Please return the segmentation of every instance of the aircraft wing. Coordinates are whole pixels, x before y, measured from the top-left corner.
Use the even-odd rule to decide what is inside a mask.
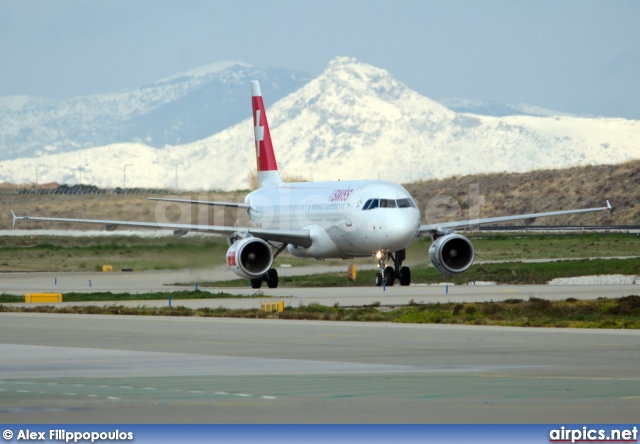
[[[312,244],[309,231],[305,230],[257,229],[258,228],[204,225],[128,221],[84,219],[64,218],[36,217],[32,216],[17,216],[11,211],[13,221],[12,228],[18,220],[45,221],[75,223],[82,223],[104,225],[107,231],[113,231],[119,226],[126,226],[131,227],[174,230],[175,234],[185,234],[190,231],[215,234],[230,235],[236,233],[247,233],[255,237],[268,241],[286,243],[297,246],[310,247]]]
[[[199,204],[206,205],[227,207],[236,208],[243,208],[248,209],[249,205],[244,203],[224,202],[207,201],[195,200],[189,200],[173,198],[149,198],[146,200],[172,202],[194,204]]]
[[[481,225],[485,225],[520,220],[528,220],[532,221],[538,218],[566,215],[572,214],[593,212],[600,211],[611,211],[612,207],[607,199],[605,207],[571,210],[552,212],[527,214],[523,215],[496,217],[490,218],[459,221],[425,225],[420,226],[418,236],[434,233],[439,230],[448,230],[467,228]]]

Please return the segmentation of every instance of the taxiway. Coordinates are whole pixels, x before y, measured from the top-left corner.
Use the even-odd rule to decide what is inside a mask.
[[[640,284],[622,285],[466,285],[460,286],[448,285],[412,285],[407,287],[395,286],[386,288],[371,286],[351,287],[297,288],[282,287],[275,289],[263,288],[257,291],[247,287],[234,288],[212,287],[198,287],[203,291],[214,293],[223,292],[238,295],[257,295],[266,298],[281,298],[287,305],[296,306],[313,303],[332,306],[338,304],[342,306],[365,305],[379,302],[384,305],[406,304],[412,301],[417,303],[442,302],[500,301],[514,298],[526,300],[533,297],[555,300],[563,300],[571,297],[578,299],[612,298],[640,294]],[[194,285],[182,286],[175,283],[212,280],[212,275],[217,280],[218,274],[228,271],[183,270],[179,271],[116,273],[86,272],[78,273],[3,273],[0,282],[0,293],[20,295],[33,292],[125,292],[134,293],[149,292],[164,292],[168,297],[154,301],[136,301],[134,295],[131,301],[118,301],[118,304],[133,306],[143,305],[152,306],[168,305],[168,298],[175,290],[194,289]],[[224,299],[174,300],[173,303],[192,308],[204,307],[255,308],[261,306],[259,299]],[[310,267],[306,269],[294,269],[288,272],[308,273],[309,268],[322,273],[328,267]],[[101,305],[95,302],[78,303],[69,302],[62,305]]]

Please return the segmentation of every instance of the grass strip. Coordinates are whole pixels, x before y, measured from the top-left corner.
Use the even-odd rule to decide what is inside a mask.
[[[97,302],[104,301],[157,300],[167,300],[170,295],[173,300],[196,299],[222,299],[231,298],[235,299],[248,298],[270,298],[260,293],[252,295],[235,295],[223,292],[213,293],[195,290],[187,291],[158,292],[138,293],[115,293],[107,292],[85,293],[78,293],[72,292],[63,294],[63,302],[89,302],[93,301]],[[24,302],[25,296],[7,295],[0,295],[0,303],[15,303]]]
[[[640,329],[640,296],[632,295],[621,298],[589,300],[577,300],[572,298],[562,301],[551,301],[532,297],[527,301],[520,299],[512,299],[501,302],[469,303],[411,303],[405,306],[382,306],[378,303],[361,307],[331,307],[314,304],[297,307],[286,307],[283,312],[264,312],[257,309],[244,309],[206,308],[190,309],[182,306],[172,307],[126,307],[121,305],[101,306],[14,306],[0,305],[0,312],[72,313],[85,314],[217,317],[335,321],[419,323],[430,324],[456,324],[531,327]]]
[[[115,270],[130,268],[137,271],[194,268],[210,268],[224,265],[228,245],[225,237],[198,236],[179,238],[163,236],[156,237],[114,236],[77,237],[38,235],[34,236],[6,236],[0,239],[0,271],[100,271],[105,264],[112,265]],[[640,250],[640,236],[624,233],[600,233],[540,234],[514,233],[506,234],[478,232],[464,234],[471,240],[475,248],[477,261],[504,260],[579,258],[629,256],[637,255]],[[419,263],[426,260],[431,239],[426,236],[416,240],[407,250],[407,260],[411,263]],[[309,265],[310,260],[292,257],[285,251],[275,260],[275,266],[286,263],[295,267]],[[371,258],[353,260],[357,264],[370,264],[376,262]],[[346,265],[343,260],[326,260],[325,265]]]

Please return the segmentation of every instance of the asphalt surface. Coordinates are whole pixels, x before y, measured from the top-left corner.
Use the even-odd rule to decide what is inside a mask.
[[[640,413],[640,332],[618,330],[534,329],[500,327],[227,319],[9,313],[0,313],[0,423],[489,423],[635,423]],[[436,286],[279,289],[263,289],[259,295],[283,299],[287,305],[318,303],[329,305],[402,304],[409,302],[484,301],[535,296],[550,299],[612,297],[640,294],[639,285],[579,286],[476,286]],[[212,271],[126,273],[2,273],[0,292],[19,294],[32,291],[168,291],[166,284],[211,278]],[[173,301],[173,305],[257,308],[261,299],[208,299],[187,301]],[[128,305],[167,305],[164,300],[116,302]],[[240,294],[256,293],[249,288],[221,289]]]
[[[172,318],[0,313],[0,423],[469,423],[635,423],[640,413],[640,332],[617,330],[529,329],[441,325],[415,325],[200,318]]]

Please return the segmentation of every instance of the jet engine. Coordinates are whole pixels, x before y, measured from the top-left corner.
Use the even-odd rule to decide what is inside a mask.
[[[429,252],[429,258],[434,267],[441,273],[448,275],[453,275],[461,273],[467,270],[473,262],[474,258],[474,249],[470,241],[466,238],[458,234],[452,233],[438,238],[432,243]]]
[[[264,276],[271,267],[273,260],[273,254],[271,248],[267,242],[261,239],[253,237],[241,239],[236,241],[231,245],[226,254],[227,264],[236,275],[246,279],[252,279]]]

